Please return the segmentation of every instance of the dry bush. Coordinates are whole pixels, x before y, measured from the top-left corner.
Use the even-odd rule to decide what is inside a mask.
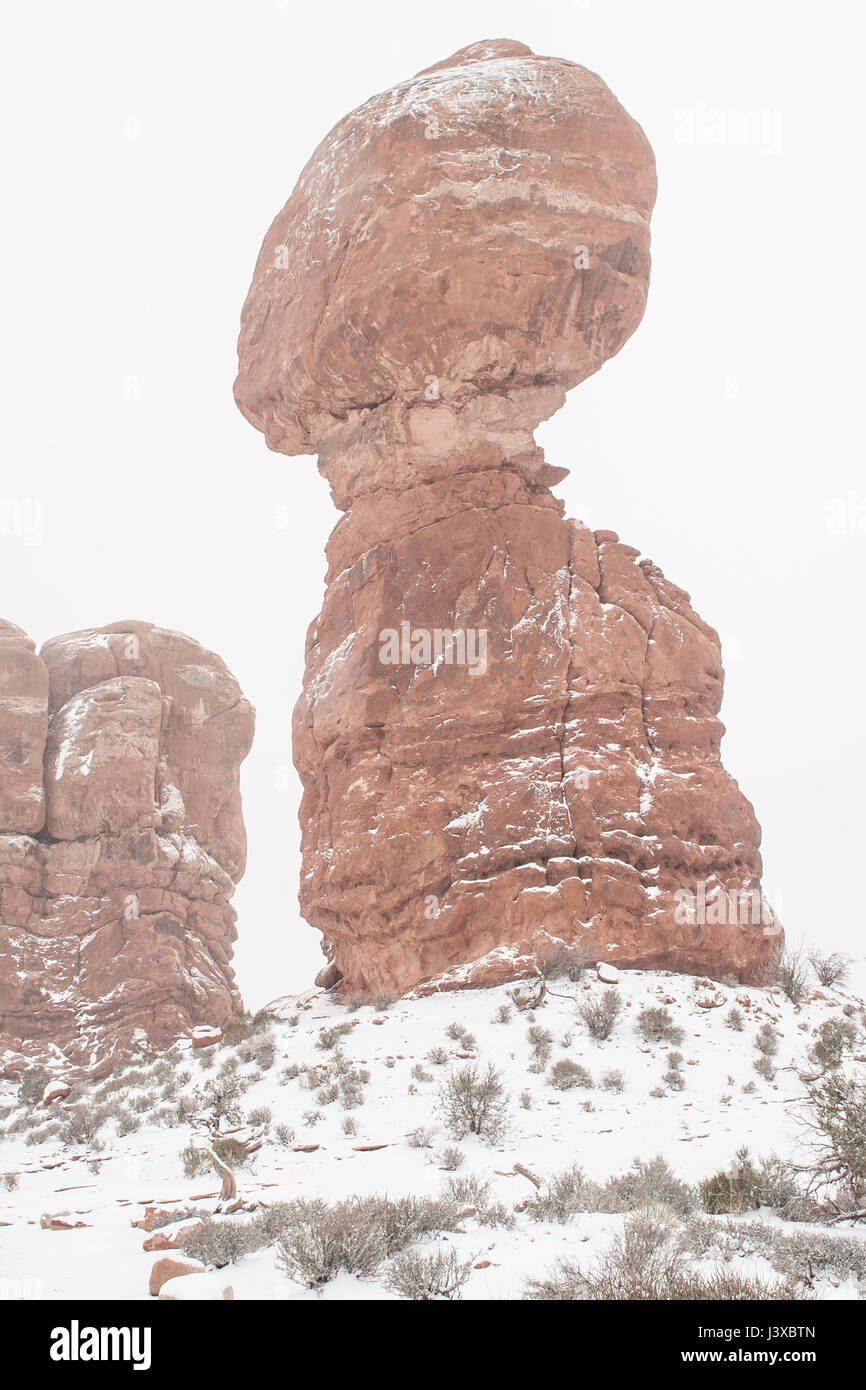
[[[808,1192],[814,1196],[820,1194],[838,1215],[846,1215],[853,1219],[866,1219],[866,1084],[846,1075],[840,1068],[834,1068],[808,1085],[807,1103],[800,1117],[814,1157],[808,1167]]]
[[[777,1034],[770,1023],[764,1022],[757,1031],[754,1041],[755,1048],[765,1057],[774,1057],[778,1051],[779,1042]]]
[[[856,1025],[846,1018],[831,1018],[825,1020],[815,1031],[809,1055],[814,1064],[824,1071],[840,1067],[846,1055],[857,1043],[859,1035]]]
[[[828,988],[844,988],[848,981],[850,973],[851,957],[841,953],[823,953],[818,950],[810,952],[809,960],[818,980],[821,985]]]
[[[642,1008],[635,1023],[635,1030],[645,1042],[656,1043],[663,1041],[677,1047],[684,1041],[684,1030],[676,1025],[667,1008],[650,1006]]]
[[[560,943],[552,948],[540,963],[539,970],[544,978],[550,980],[565,978],[572,982],[580,981],[592,958],[586,946],[581,943],[567,945]]]
[[[565,1090],[577,1087],[588,1089],[593,1088],[594,1084],[592,1076],[586,1067],[568,1058],[560,1058],[552,1065],[549,1076],[550,1083],[555,1089]]]
[[[246,1241],[258,1240],[258,1247],[277,1243],[277,1265],[290,1277],[309,1287],[317,1287],[331,1279],[341,1270],[363,1275],[372,1273],[384,1259],[389,1258],[424,1236],[455,1228],[458,1207],[448,1196],[433,1198],[409,1197],[396,1199],[374,1195],[367,1197],[352,1197],[332,1205],[319,1201],[280,1204],[281,1212],[270,1209],[248,1229]]]
[[[526,1297],[537,1300],[656,1301],[791,1299],[796,1294],[789,1280],[772,1284],[722,1268],[705,1273],[690,1268],[676,1232],[670,1225],[639,1214],[627,1218],[622,1234],[616,1235],[605,1253],[585,1269],[572,1262],[562,1261],[545,1279],[529,1281]]]
[[[617,1019],[622,1009],[622,1005],[618,990],[607,987],[601,995],[591,994],[579,1006],[578,1013],[581,1020],[593,1038],[600,1041],[605,1040],[611,1036]]]
[[[743,1147],[737,1153],[731,1166],[708,1177],[700,1185],[701,1202],[705,1211],[711,1214],[740,1213],[762,1207],[770,1207],[786,1216],[788,1206],[796,1203],[802,1196],[793,1167],[774,1155],[755,1161],[747,1148]]]
[[[483,1072],[476,1063],[469,1063],[462,1067],[453,1069],[440,1087],[440,1106],[446,1123],[456,1139],[472,1133],[490,1142],[500,1137],[506,1128],[508,1104],[502,1076],[490,1062]]]
[[[635,1158],[630,1168],[622,1173],[613,1175],[602,1183],[587,1178],[577,1164],[547,1179],[527,1209],[529,1216],[538,1221],[566,1221],[579,1212],[598,1212],[615,1213],[649,1209],[664,1210],[676,1215],[686,1216],[697,1206],[697,1194],[691,1186],[678,1179],[661,1155],[648,1160]]]
[[[470,1276],[472,1267],[472,1258],[461,1262],[453,1249],[426,1254],[414,1251],[408,1251],[396,1257],[389,1268],[384,1281],[387,1288],[408,1299],[423,1301],[441,1299],[452,1300],[460,1297],[460,1290]]]
[[[777,949],[769,959],[762,973],[762,983],[767,986],[778,986],[792,1003],[798,1004],[806,997],[809,988],[808,975],[808,962],[801,946],[788,944]]]

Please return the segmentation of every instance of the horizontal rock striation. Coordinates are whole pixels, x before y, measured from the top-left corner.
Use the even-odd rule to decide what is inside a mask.
[[[567,519],[550,489],[566,472],[547,465],[532,433],[573,387],[617,352],[641,319],[649,278],[649,221],[655,195],[655,163],[643,133],[594,73],[503,40],[475,45],[358,108],[321,143],[265,239],[242,317],[236,399],[271,447],[289,454],[315,452],[343,516],[329,541],[325,602],[308,636],[304,690],[294,716],[294,757],[303,782],[301,907],[323,934],[329,962],[320,982],[368,992],[493,982],[526,972],[558,942],[581,942],[589,954],[626,966],[658,966],[752,979],[777,944],[779,929],[761,895],[760,831],[751,807],[720,762],[722,668],[718,638],[656,566],[614,535]]]
[[[0,643],[13,657],[4,663],[0,723],[0,1060],[11,1075],[33,1059],[102,1073],[115,1061],[147,1045],[161,1047],[194,1025],[222,1023],[240,1007],[231,964],[236,919],[230,901],[246,860],[238,769],[252,742],[254,712],[220,658],[184,635],[136,621],[52,638],[38,655],[26,635],[9,623],[0,628]]]

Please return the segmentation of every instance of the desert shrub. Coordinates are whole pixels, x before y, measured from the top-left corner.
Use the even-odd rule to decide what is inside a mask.
[[[578,1011],[579,1016],[590,1035],[600,1042],[610,1037],[622,1007],[618,990],[607,988],[600,994],[591,994],[580,1005]]]
[[[455,1171],[462,1166],[465,1161],[465,1156],[461,1150],[455,1146],[446,1146],[438,1156],[438,1161],[439,1167],[447,1171]]]
[[[664,1041],[678,1047],[684,1040],[684,1031],[675,1024],[668,1010],[663,1007],[648,1006],[640,1010],[634,1028],[646,1043],[655,1043]]]
[[[550,1031],[534,1023],[527,1030],[527,1040],[530,1044],[534,1058],[538,1068],[542,1068],[549,1058],[552,1050],[553,1037]]]
[[[668,1060],[668,1067],[662,1078],[663,1083],[671,1090],[678,1091],[685,1089],[685,1077],[681,1069],[681,1066],[673,1061],[673,1056],[679,1057],[680,1054],[673,1054]]]
[[[769,1056],[760,1055],[753,1063],[754,1070],[767,1082],[771,1082],[775,1079],[776,1071]]]
[[[843,988],[849,981],[851,958],[841,953],[823,953],[815,949],[808,957],[818,980],[821,985],[828,988]]]
[[[407,1136],[407,1141],[410,1147],[417,1148],[431,1148],[435,1132],[431,1128],[424,1126],[419,1126],[410,1131]]]
[[[754,1042],[756,1048],[764,1057],[774,1057],[778,1051],[779,1044],[777,1034],[770,1023],[763,1023],[757,1031]]]
[[[262,1070],[269,1070],[274,1064],[277,1054],[277,1043],[273,1034],[269,1032],[263,1032],[247,1039],[240,1045],[238,1052],[242,1061],[247,1062],[252,1061]]]
[[[847,1018],[828,1018],[815,1030],[814,1038],[809,1054],[812,1061],[823,1070],[835,1068],[841,1065],[846,1053],[856,1045],[858,1037],[858,1028]]]
[[[342,1106],[345,1110],[349,1110],[360,1107],[364,1102],[364,1092],[362,1084],[351,1078],[344,1078],[340,1084],[340,1098]]]
[[[129,1097],[128,1105],[130,1110],[137,1114],[143,1114],[154,1109],[157,1103],[157,1095],[152,1090]]]
[[[279,1122],[274,1129],[274,1135],[278,1142],[284,1147],[290,1147],[294,1141],[295,1133],[294,1128],[283,1122]]]
[[[67,1144],[93,1145],[100,1131],[110,1117],[109,1110],[105,1105],[99,1105],[87,1100],[81,1100],[68,1107],[60,1123],[63,1142]]]
[[[489,1199],[490,1181],[475,1174],[464,1175],[448,1179],[446,1190],[450,1198],[460,1207],[483,1207]]]
[[[623,1074],[620,1069],[610,1069],[602,1073],[600,1080],[601,1087],[604,1091],[619,1094],[624,1090],[625,1082]]]
[[[626,1223],[622,1232],[614,1237],[607,1251],[585,1270],[570,1261],[561,1261],[554,1273],[540,1281],[530,1280],[527,1293],[531,1300],[655,1300],[673,1297],[670,1290],[680,1281],[684,1266],[682,1253],[671,1238],[667,1227],[643,1217],[633,1215]]]
[[[450,1059],[450,1054],[444,1047],[434,1047],[427,1055],[428,1060],[434,1065],[440,1066],[448,1063]]]
[[[477,1210],[475,1214],[475,1220],[481,1225],[491,1228],[513,1229],[516,1224],[515,1213],[502,1202],[493,1202],[486,1205]]]
[[[209,1217],[203,1223],[203,1230],[192,1233],[183,1243],[183,1252],[210,1267],[221,1268],[240,1259],[257,1246],[253,1234],[253,1226],[251,1222]]]
[[[432,1075],[420,1063],[413,1065],[411,1072],[413,1079],[422,1083],[432,1081]]]
[[[10,1172],[3,1175],[3,1183],[4,1189],[8,1192],[16,1190],[19,1184],[19,1173]]]
[[[249,1124],[255,1126],[262,1126],[270,1124],[272,1117],[272,1110],[266,1105],[260,1105],[252,1108],[249,1112],[248,1119]]]
[[[440,1107],[447,1125],[458,1140],[469,1132],[491,1142],[500,1137],[506,1127],[508,1104],[502,1077],[491,1062],[483,1072],[475,1062],[452,1070],[440,1087]]]
[[[698,1198],[693,1188],[678,1179],[661,1155],[649,1160],[635,1158],[630,1168],[623,1173],[612,1175],[603,1183],[587,1179],[579,1165],[574,1165],[547,1179],[527,1209],[532,1219],[565,1221],[578,1212],[600,1212],[613,1213],[652,1209],[683,1216],[694,1210]]]
[[[801,946],[788,944],[775,951],[764,968],[763,981],[766,985],[779,987],[790,1001],[795,1004],[802,1002],[808,992],[808,963]]]
[[[627,1218],[623,1231],[614,1237],[605,1253],[585,1269],[570,1261],[563,1261],[543,1279],[529,1281],[527,1298],[537,1300],[645,1301],[666,1300],[729,1300],[790,1299],[793,1294],[791,1284],[781,1281],[771,1284],[721,1268],[706,1274],[690,1268],[675,1231],[670,1224],[637,1213]]]
[[[426,1234],[452,1229],[456,1215],[455,1203],[446,1199],[408,1197],[399,1199],[373,1196],[351,1198],[333,1205],[318,1204],[279,1236],[277,1264],[288,1276],[309,1287],[321,1286],[342,1270],[358,1274],[371,1274],[384,1259],[394,1255]]]
[[[512,1019],[512,1011],[510,1006],[503,1002],[498,1007],[494,1014],[492,1021],[499,1024],[506,1024]]]
[[[808,1192],[823,1195],[839,1213],[857,1211],[859,1217],[866,1216],[866,1128],[866,1084],[846,1075],[840,1068],[835,1068],[809,1084],[802,1122],[812,1154],[809,1170]]]
[[[549,1075],[550,1084],[557,1089],[565,1090],[577,1087],[591,1089],[594,1084],[591,1074],[586,1067],[568,1058],[559,1058],[552,1066]]]
[[[341,1125],[343,1133],[349,1136],[353,1136],[357,1134],[357,1123],[353,1116],[348,1115],[343,1118]]]
[[[734,1005],[728,1011],[725,1017],[725,1026],[734,1031],[739,1032],[743,1031],[745,1020],[744,1013],[738,1006]]]
[[[708,1214],[739,1213],[765,1206],[784,1212],[789,1205],[797,1200],[800,1194],[793,1168],[774,1155],[755,1161],[746,1147],[742,1147],[736,1154],[731,1166],[712,1175],[699,1185],[702,1207]]]
[[[711,1228],[706,1237],[708,1247],[718,1249],[725,1259],[735,1255],[759,1255],[768,1260],[776,1271],[796,1284],[808,1289],[813,1288],[817,1279],[825,1279],[837,1285],[853,1277],[862,1286],[866,1280],[866,1244],[856,1236],[810,1228],[788,1232],[762,1221],[728,1222],[721,1227],[716,1223],[705,1223]]]
[[[593,1209],[595,1187],[588,1188],[583,1171],[578,1165],[574,1165],[561,1172],[550,1176],[545,1182],[528,1208],[529,1215],[535,1220],[564,1222],[578,1212]]]
[[[270,1018],[263,1010],[254,1015],[245,1014],[235,1015],[222,1026],[221,1043],[225,1046],[236,1046],[257,1033],[262,1032],[269,1024]]]
[[[560,944],[553,947],[540,963],[540,973],[545,979],[552,980],[564,978],[575,983],[580,980],[591,960],[591,955],[583,944],[575,943],[570,945]]]
[[[27,1069],[22,1076],[18,1091],[18,1099],[21,1104],[35,1107],[41,1100],[45,1087],[50,1079],[50,1075],[44,1067],[36,1065]]]
[[[389,991],[380,991],[375,994],[373,1001],[373,1007],[376,1012],[384,1012],[389,1010],[395,1002],[395,996]]]
[[[623,1173],[609,1177],[600,1189],[597,1210],[613,1212],[633,1210],[659,1204],[680,1215],[687,1215],[697,1205],[697,1194],[691,1186],[677,1178],[664,1158],[658,1155],[648,1160],[635,1157],[630,1168]]]
[[[191,1178],[202,1175],[211,1169],[211,1161],[202,1149],[191,1143],[184,1147],[180,1154],[183,1170],[186,1177]]]
[[[352,1024],[348,1022],[342,1022],[321,1030],[317,1040],[317,1047],[322,1050],[329,1050],[334,1048],[344,1036],[352,1031]]]
[[[455,1020],[448,1025],[445,1031],[448,1038],[456,1042],[460,1042],[468,1031],[463,1024]]]
[[[472,1259],[460,1261],[452,1247],[443,1251],[438,1250],[428,1254],[415,1251],[408,1251],[396,1257],[392,1262],[385,1277],[385,1286],[405,1298],[417,1301],[428,1301],[438,1299],[450,1300],[460,1297],[460,1290],[471,1275]]]

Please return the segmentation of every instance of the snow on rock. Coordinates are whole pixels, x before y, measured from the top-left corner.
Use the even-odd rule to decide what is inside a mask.
[[[220,1025],[241,1007],[231,966],[235,916],[230,900],[244,868],[246,847],[239,788],[239,766],[252,741],[253,711],[220,658],[182,634],[134,622],[52,639],[37,657],[32,642],[10,624],[0,624],[0,1063],[15,1076],[37,1061],[66,1078],[94,1068],[105,1073],[122,1058],[163,1045],[198,1024]],[[23,783],[31,786],[38,755],[39,797],[24,796]]]
[[[500,982],[511,954],[513,979],[551,942],[581,942],[590,955],[623,966],[670,967],[753,981],[778,942],[763,919],[691,920],[680,895],[760,893],[760,831],[752,809],[720,762],[722,671],[719,638],[655,565],[611,532],[566,519],[551,488],[566,472],[546,463],[533,433],[575,387],[617,352],[641,321],[649,280],[649,224],[656,191],[655,159],[643,133],[596,74],[508,39],[473,44],[356,108],[320,143],[264,240],[242,315],[235,400],[272,448],[291,455],[316,452],[342,517],[327,545],[327,588],[307,644],[304,688],[293,717],[294,758],[303,782],[301,902],[304,917],[322,932],[327,964],[316,981],[354,994]]]
[[[601,981],[608,984],[618,984],[620,977],[619,972],[615,967],[603,962],[598,962],[596,969],[597,978]]]

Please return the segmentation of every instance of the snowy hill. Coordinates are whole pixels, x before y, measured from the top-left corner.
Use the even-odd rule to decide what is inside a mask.
[[[773,1154],[796,1164],[809,1158],[801,1114],[817,1031],[829,1022],[847,1032],[846,1068],[855,1079],[866,1080],[863,1002],[845,989],[816,988],[797,1006],[780,991],[730,987],[667,973],[631,972],[607,985],[592,970],[577,980],[551,979],[535,1008],[525,1008],[541,985],[521,984],[516,1004],[508,988],[454,992],[353,1011],[318,991],[276,1003],[271,1018],[234,1026],[228,1038],[203,1048],[186,1039],[162,1057],[144,1058],[107,1082],[42,1105],[41,1076],[25,1079],[26,1104],[8,1082],[0,1092],[0,1279],[9,1296],[146,1299],[154,1261],[188,1256],[154,1247],[174,1242],[175,1223],[205,1220],[209,1243],[185,1242],[209,1267],[172,1280],[164,1295],[278,1299],[399,1297],[439,1258],[438,1272],[460,1270],[463,1298],[501,1299],[527,1296],[527,1280],[545,1280],[560,1259],[589,1266],[639,1215],[666,1228],[661,1239],[680,1243],[688,1270],[727,1270],[777,1283],[798,1270],[784,1236],[837,1242],[822,1276],[787,1288],[789,1296],[857,1297],[866,1292],[866,1233],[746,1211],[707,1216],[699,1184],[732,1164],[745,1146],[755,1161]],[[319,1216],[284,1205],[321,1199],[319,1207],[374,1195],[444,1200],[425,1223],[362,1254],[311,1289],[309,1250],[295,1237],[320,1241]],[[493,1064],[493,1108],[503,1107],[501,1130],[487,1139],[450,1125],[445,1085],[474,1067],[476,1084]],[[220,1184],[203,1149],[212,1142],[236,1174],[234,1213],[208,1220],[219,1204]],[[586,1019],[612,999],[620,1005],[608,1039],[593,1038]],[[231,1246],[212,1239],[215,1230],[248,1231],[270,1221],[266,1234]],[[739,1229],[744,1221],[759,1222],[760,1239],[746,1239]],[[671,1172],[649,1162],[661,1154]]]

